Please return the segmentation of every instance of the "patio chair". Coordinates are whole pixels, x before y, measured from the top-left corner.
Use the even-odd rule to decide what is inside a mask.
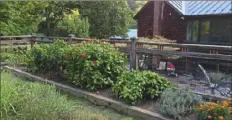
[[[215,94],[215,90],[216,90],[223,96],[232,97],[232,81],[231,77],[230,76],[230,75],[225,76],[220,79],[220,81],[224,80],[225,79],[231,79],[231,80],[227,81],[229,82],[224,82],[217,84],[212,83],[208,75],[207,74],[205,69],[199,64],[198,65],[198,66],[200,69],[204,74],[208,83],[209,83],[209,88],[211,89],[211,93],[214,94]]]

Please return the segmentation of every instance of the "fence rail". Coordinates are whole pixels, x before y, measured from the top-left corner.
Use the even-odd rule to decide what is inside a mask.
[[[162,43],[137,41],[136,39],[126,40],[95,40],[87,38],[78,38],[74,36],[64,37],[42,37],[31,35],[25,36],[0,36],[1,49],[3,46],[7,48],[12,46],[22,46],[29,45],[32,47],[36,44],[44,43],[45,44],[54,42],[55,39],[63,39],[69,44],[77,44],[80,42],[84,42],[93,43],[97,44],[101,42],[107,42],[115,47],[119,48],[120,51],[125,53],[129,55],[130,65],[130,69],[136,69],[151,70],[156,72],[169,78],[172,83],[177,84],[181,86],[185,86],[187,84],[191,86],[195,91],[199,91],[205,93],[210,93],[207,87],[203,85],[199,85],[203,82],[202,80],[198,81],[192,79],[194,78],[188,76],[192,73],[196,72],[194,66],[191,65],[196,61],[204,66],[209,70],[215,69],[222,72],[226,74],[232,73],[232,46],[213,45],[193,44]],[[167,73],[167,68],[161,72],[159,68],[161,62],[163,63],[169,61],[174,63],[176,70],[179,76],[175,78],[169,77],[163,72],[166,71]]]
[[[31,35],[25,35],[21,36],[1,36],[0,38],[1,42],[1,46],[14,45],[21,45],[30,44],[32,48],[34,44],[39,43],[51,43],[56,39],[63,39],[69,43],[70,44],[74,44],[78,42],[76,41],[82,41],[95,43],[102,42],[107,42],[115,46],[116,47],[121,47],[121,50],[126,50],[128,54],[128,48],[130,53],[139,54],[151,54],[156,55],[154,54],[167,55],[175,55],[185,57],[197,58],[208,59],[215,59],[220,60],[231,61],[232,55],[232,47],[230,46],[214,45],[192,44],[187,44],[167,43],[145,42],[138,41],[134,40],[101,40],[97,41],[92,39],[86,38],[78,38],[74,36],[64,37],[53,37],[51,36],[47,37]],[[203,50],[204,52],[191,51],[194,50]],[[166,47],[171,48],[171,49],[167,50]],[[137,56],[135,55],[131,55],[135,57]]]

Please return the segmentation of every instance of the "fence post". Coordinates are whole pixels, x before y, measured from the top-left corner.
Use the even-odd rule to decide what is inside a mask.
[[[36,37],[36,35],[32,33],[30,43],[31,41],[31,49],[35,43]]]
[[[76,36],[73,34],[69,34],[69,40],[68,44],[72,44],[73,40],[73,36],[74,37]]]
[[[135,52],[136,46],[136,38],[131,38],[131,44],[130,57],[130,70],[135,69],[136,69],[136,50]]]

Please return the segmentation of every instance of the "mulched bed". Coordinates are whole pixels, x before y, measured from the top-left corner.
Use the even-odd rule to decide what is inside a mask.
[[[155,100],[144,100],[135,105],[136,106],[140,108],[144,109],[161,114],[159,110],[160,110],[160,106],[159,99]],[[76,86],[71,83],[69,83],[65,77],[62,78],[58,76],[58,75],[54,73],[50,73],[50,76],[49,73],[35,73],[37,74],[33,74],[36,75],[45,79],[51,80],[56,82],[64,84],[64,85],[68,85],[72,87],[78,87]],[[108,89],[104,89],[94,92],[88,91],[90,92],[94,94],[100,95],[105,97],[113,99],[119,101],[123,102],[124,101],[116,98],[115,98],[112,92],[111,88],[106,88]],[[184,117],[183,120],[197,120],[196,115],[197,114],[193,113],[191,114],[190,114]],[[24,67],[16,67],[17,69],[21,69],[21,70],[25,71]],[[81,89],[86,91],[88,90],[85,89]],[[172,119],[171,117],[170,119]]]

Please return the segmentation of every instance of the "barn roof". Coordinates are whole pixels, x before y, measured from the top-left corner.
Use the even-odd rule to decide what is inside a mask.
[[[195,15],[210,15],[227,14],[232,14],[232,1],[168,1],[171,5],[177,9],[178,11],[184,15],[194,16]]]
[[[194,16],[211,15],[217,15],[228,14],[232,14],[232,1],[230,0],[231,1],[226,0],[228,1],[164,1],[166,2],[170,5],[179,13],[186,16]],[[135,19],[137,18],[139,13],[147,6],[147,4],[150,4],[150,2],[147,2],[143,7],[134,17]]]

